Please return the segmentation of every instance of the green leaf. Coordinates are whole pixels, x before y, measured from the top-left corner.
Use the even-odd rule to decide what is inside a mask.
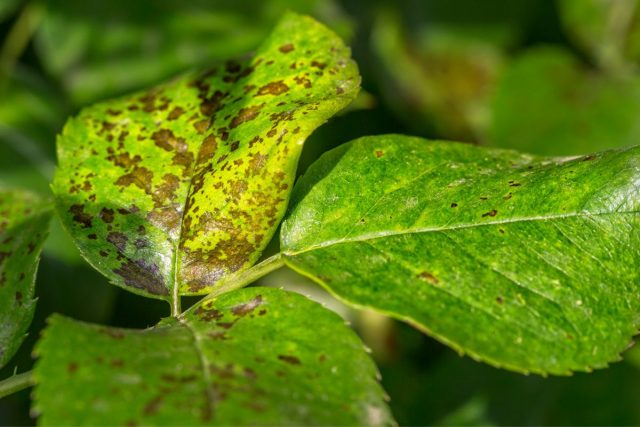
[[[525,372],[562,374],[601,367],[617,359],[639,327],[640,295],[638,288],[640,252],[638,183],[640,179],[640,148],[606,152],[575,159],[541,158],[505,150],[485,149],[467,145],[391,135],[359,139],[329,152],[313,166],[296,187],[287,219],[283,222],[281,244],[285,262],[294,269],[313,278],[343,300],[356,306],[373,308],[410,323],[461,352],[494,365]]]
[[[629,65],[625,62],[640,60],[640,32],[637,27],[640,22],[639,5],[637,0],[560,0],[558,4],[561,21],[570,37],[584,50],[589,54],[603,67],[615,72]]]
[[[170,319],[153,328],[141,331],[90,325],[59,316],[52,317],[36,350],[40,358],[36,367],[35,411],[41,414],[40,423],[44,425],[286,425],[370,425],[391,424],[391,416],[384,401],[384,393],[377,381],[377,369],[364,350],[363,344],[336,314],[298,294],[267,288],[247,288],[224,295],[195,307],[178,320]]]
[[[30,193],[0,188],[0,367],[4,366],[16,352],[24,339],[35,310],[34,289],[35,277],[42,245],[47,235],[51,213],[50,205],[46,204]]]
[[[207,66],[214,61],[235,57],[258,47],[282,14],[289,10],[305,13],[315,12],[328,4],[315,0],[301,2],[293,0],[253,0],[240,2],[232,0],[192,0],[187,4],[179,0],[165,0],[160,3],[152,0],[140,0],[133,2],[125,0],[91,3],[80,0],[57,0],[51,3],[36,34],[35,47],[47,70],[60,78],[68,93],[80,105],[118,94],[139,89],[156,83],[190,67]]]
[[[496,147],[511,148],[544,155],[575,155],[633,144],[640,138],[640,128],[637,124],[637,119],[640,115],[640,81],[636,76],[618,77],[600,75],[581,66],[577,59],[567,51],[557,48],[543,47],[529,50],[512,61],[497,84],[491,104],[491,118],[486,137],[487,143]]]
[[[285,17],[252,58],[242,62],[230,62],[202,73],[189,74],[146,92],[89,107],[67,123],[58,142],[59,165],[53,185],[59,213],[87,260],[116,284],[145,295],[176,301],[180,295],[207,293],[221,277],[249,266],[255,262],[275,231],[285,211],[303,142],[310,133],[353,99],[360,87],[356,64],[349,59],[349,51],[337,36],[311,18],[290,14]]]

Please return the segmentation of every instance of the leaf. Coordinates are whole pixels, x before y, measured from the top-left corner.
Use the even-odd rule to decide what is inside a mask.
[[[384,394],[376,379],[377,369],[364,350],[363,344],[336,314],[298,294],[267,288],[248,288],[226,294],[196,307],[179,320],[170,319],[152,329],[138,330],[119,329],[83,323],[56,315],[52,317],[37,350],[35,408],[43,425],[307,425],[371,425],[390,424],[392,420],[383,398]]]
[[[262,1],[258,0],[246,1],[218,0],[214,3],[207,0],[193,0],[187,4],[179,0],[165,0],[161,3],[151,0],[113,0],[108,2],[90,3],[80,0],[59,0],[49,7],[35,37],[35,47],[47,71],[61,79],[66,90],[79,105],[152,85],[188,68],[208,66],[211,62],[238,56],[259,46],[282,14],[289,10],[312,14],[328,4],[317,0],[302,2],[291,0]]]
[[[179,295],[206,294],[221,277],[249,266],[255,262],[270,239],[284,214],[303,142],[312,131],[353,99],[358,91],[359,79],[356,64],[349,59],[349,51],[335,34],[310,18],[290,14],[285,17],[252,58],[242,62],[232,62],[205,72],[189,74],[146,92],[89,107],[67,123],[58,142],[59,165],[53,185],[59,213],[87,260],[116,284],[141,294],[176,301]]]
[[[610,71],[616,72],[630,64],[626,63],[636,61],[640,58],[640,32],[638,32],[638,26],[640,19],[637,0],[560,0],[558,4],[561,21],[570,37],[584,50],[594,58],[601,66]]]
[[[564,374],[577,370],[587,371],[617,360],[639,328],[640,303],[638,287],[640,252],[638,183],[640,179],[640,148],[605,152],[571,160],[544,158],[507,151],[393,135],[360,139],[329,152],[312,167],[295,188],[289,214],[282,227],[281,244],[286,264],[323,285],[341,299],[353,305],[376,309],[413,325],[455,349],[497,366],[524,372]]]
[[[512,61],[497,84],[491,104],[490,112],[492,116],[486,137],[487,143],[496,147],[511,148],[544,155],[575,155],[633,144],[640,138],[640,129],[637,125],[637,119],[640,115],[640,81],[636,76],[620,77],[607,77],[586,69],[567,51],[557,48],[544,47],[531,49]]]
[[[0,188],[0,367],[5,366],[18,349],[24,339],[28,328],[31,323],[35,309],[34,288],[35,277],[42,245],[47,235],[51,213],[51,207],[30,193]]]
[[[18,65],[8,78],[4,85],[0,85],[0,161],[0,182],[10,186],[20,187],[36,192],[45,198],[50,196],[50,182],[53,175],[55,160],[55,136],[64,123],[69,107],[60,92],[54,89],[52,85],[30,68]],[[64,261],[69,264],[76,264],[82,261],[77,249],[56,218],[51,225],[50,235],[43,250],[44,254]]]

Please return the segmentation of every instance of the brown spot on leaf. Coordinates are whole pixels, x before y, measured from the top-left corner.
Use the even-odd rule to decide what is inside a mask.
[[[232,129],[246,122],[250,121],[254,119],[258,116],[260,111],[265,104],[262,104],[258,106],[252,106],[240,109],[238,113],[231,121],[229,127]]]
[[[146,404],[143,410],[144,415],[146,416],[150,416],[156,414],[159,410],[163,401],[163,396],[160,395],[155,397],[148,402]]]
[[[74,204],[69,208],[69,212],[74,215],[72,218],[74,222],[81,224],[85,228],[92,228],[92,216],[84,212],[84,205],[80,204]]]
[[[434,285],[438,284],[440,281],[436,276],[429,272],[425,271],[422,271],[418,276],[418,278]]]
[[[151,183],[153,176],[153,172],[144,167],[138,167],[136,166],[133,171],[127,174],[120,176],[115,183],[116,185],[126,187],[132,185],[137,187],[149,194],[151,187]]]
[[[126,246],[128,239],[126,235],[122,233],[118,232],[111,232],[107,235],[106,239],[109,243],[113,244],[121,253],[125,251]]]
[[[112,271],[122,277],[126,285],[135,288],[143,290],[156,295],[167,295],[168,291],[161,277],[157,266],[145,260],[137,260],[133,261],[129,259],[118,268]]]
[[[180,107],[176,107],[167,115],[168,120],[173,120],[178,119],[183,113],[184,115],[184,110]]]
[[[248,302],[243,304],[238,305],[232,308],[232,313],[237,316],[242,317],[254,311],[258,306],[262,304],[263,300],[262,296],[259,295],[254,298]]]
[[[300,365],[301,363],[300,359],[298,357],[289,355],[278,355],[278,359],[284,362],[294,365]]]
[[[289,43],[279,47],[279,51],[286,54],[294,50],[294,45],[290,43]]]
[[[103,222],[108,223],[112,223],[114,219],[114,210],[112,209],[107,208],[103,208],[99,214],[99,217]]]
[[[75,362],[73,361],[68,363],[67,368],[68,373],[73,374],[77,371],[78,367],[78,364]]]
[[[260,88],[255,96],[272,95],[279,95],[288,91],[289,87],[281,80],[273,82],[266,84]]]
[[[497,214],[498,213],[497,210],[494,209],[490,211],[483,214],[482,213],[482,217],[495,217]]]
[[[375,156],[378,158],[380,158],[384,156],[384,151],[380,150],[376,150],[375,152]]]

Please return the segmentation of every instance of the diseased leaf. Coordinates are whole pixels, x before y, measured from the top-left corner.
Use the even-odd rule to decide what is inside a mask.
[[[303,142],[312,131],[353,99],[358,91],[359,79],[356,64],[349,59],[349,51],[336,35],[311,18],[290,14],[285,17],[252,58],[241,62],[230,62],[202,73],[192,73],[145,92],[87,108],[68,122],[58,142],[59,167],[53,185],[59,212],[85,257],[116,284],[142,294],[176,301],[179,295],[207,293],[220,277],[252,265],[269,241],[284,214]]]
[[[543,155],[577,155],[636,143],[640,137],[640,128],[637,123],[640,115],[640,81],[636,76],[617,77],[600,75],[583,67],[570,52],[557,48],[543,47],[528,50],[509,64],[497,85],[491,103],[491,118],[486,137],[487,143],[497,147],[512,148]]]
[[[32,194],[20,191],[0,188],[0,367],[5,366],[18,349],[32,320],[35,308],[34,291],[35,276],[41,249],[47,234],[51,215],[51,208]]]
[[[291,210],[283,224],[281,245],[287,265],[313,278],[349,304],[373,308],[410,323],[456,349],[486,362],[518,371],[560,374],[602,367],[618,358],[639,328],[640,301],[638,288],[640,252],[638,183],[640,179],[640,148],[606,152],[573,159],[542,158],[504,150],[486,149],[460,144],[392,135],[359,139],[325,154],[299,182],[292,197]]]
[[[35,410],[41,414],[40,423],[46,425],[373,425],[391,424],[392,420],[384,399],[384,393],[377,381],[377,370],[359,339],[336,314],[298,294],[267,288],[247,288],[224,295],[195,307],[178,320],[170,319],[153,328],[144,331],[112,328],[82,323],[59,316],[52,317],[37,350]]]

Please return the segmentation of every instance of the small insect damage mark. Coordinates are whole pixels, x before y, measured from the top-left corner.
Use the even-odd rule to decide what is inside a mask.
[[[257,92],[256,96],[272,95],[279,95],[288,91],[289,87],[281,80],[275,81],[267,84],[261,87]]]
[[[293,365],[300,365],[302,364],[299,358],[295,356],[289,355],[278,355],[278,359],[286,363]]]
[[[520,183],[512,180],[508,182],[510,187],[517,187],[521,186],[521,183]]]
[[[457,208],[458,206],[458,204],[454,202],[452,203],[451,203],[450,207],[453,208]]]
[[[294,50],[295,48],[293,44],[292,43],[288,43],[279,47],[279,51],[286,54]]]
[[[495,217],[497,215],[498,211],[494,209],[490,211],[483,214],[482,213],[482,217]]]
[[[231,309],[233,314],[239,317],[243,317],[252,312],[259,306],[263,303],[263,299],[261,295],[257,295],[257,296],[248,302],[236,306]]]
[[[421,280],[425,281],[434,285],[437,285],[440,281],[435,275],[427,271],[422,271],[417,277]]]
[[[123,278],[125,285],[134,288],[143,290],[156,295],[168,295],[168,290],[165,285],[162,278],[159,273],[159,268],[154,264],[145,260],[133,260],[127,259],[120,267],[112,270],[116,274]]]
[[[84,204],[74,204],[69,208],[69,212],[74,215],[72,218],[74,222],[82,225],[83,228],[92,228],[92,221],[93,217],[87,213],[84,212]]]
[[[495,298],[496,302],[496,303],[501,304],[503,304],[504,301],[502,297],[500,296],[499,296]]]

